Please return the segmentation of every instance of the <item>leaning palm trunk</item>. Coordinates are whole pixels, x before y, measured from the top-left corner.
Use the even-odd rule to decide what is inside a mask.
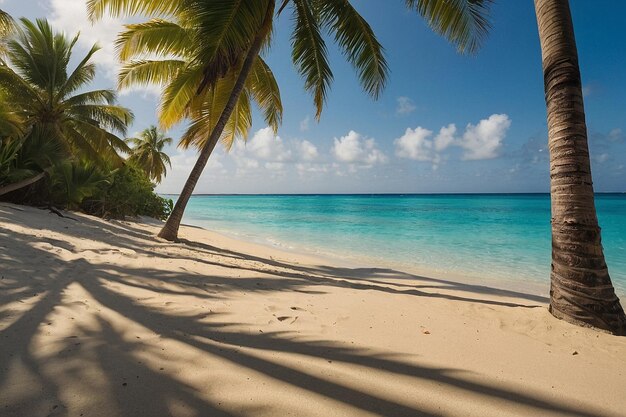
[[[601,244],[601,235],[595,208],[580,74],[572,21],[568,0],[535,0],[535,5],[541,43],[549,135],[552,218],[552,259],[550,312],[556,317],[578,325],[591,326],[617,334],[626,334],[626,317],[611,282]]]
[[[175,241],[178,237],[178,232],[186,206],[205,167],[209,158],[222,134],[225,127],[232,114],[236,104],[243,90],[254,63],[258,56],[265,39],[269,33],[273,16],[275,1],[270,1],[268,5],[268,9],[263,23],[248,52],[241,69],[228,101],[206,144],[202,148],[198,159],[191,172],[187,181],[184,186],[172,212],[158,236],[170,241]]]
[[[41,180],[46,176],[46,172],[42,172],[30,178],[20,181],[16,183],[10,184],[0,188],[0,196],[29,186],[36,183]]]

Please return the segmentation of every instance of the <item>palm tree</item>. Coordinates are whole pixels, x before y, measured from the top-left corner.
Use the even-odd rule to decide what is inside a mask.
[[[15,110],[18,118],[23,121],[27,132],[26,142],[40,136],[53,141],[64,148],[69,157],[83,157],[96,162],[111,161],[119,165],[124,161],[117,152],[129,152],[126,142],[114,133],[124,135],[128,124],[132,122],[133,116],[129,109],[115,105],[116,95],[114,91],[108,90],[84,91],[85,86],[94,80],[95,74],[95,65],[89,61],[99,48],[94,45],[71,73],[68,68],[73,48],[78,38],[68,39],[62,34],[54,32],[46,20],[38,20],[34,23],[26,19],[21,19],[22,26],[14,37],[8,41],[6,54],[0,65],[0,89]]]
[[[552,213],[552,259],[550,312],[556,317],[582,326],[591,326],[622,335],[626,334],[626,316],[612,285],[601,244],[601,234],[595,207],[580,73],[572,20],[568,0],[534,0],[541,44],[549,138]]]
[[[548,113],[552,209],[552,262],[550,311],[556,317],[578,325],[591,326],[619,334],[626,334],[626,317],[611,283],[601,244],[601,235],[595,208],[580,73],[572,20],[568,0],[534,0],[541,44],[547,109]],[[435,30],[459,41],[468,47],[459,49],[474,52],[489,28],[488,13],[492,0],[449,1],[445,0],[406,0],[407,5],[424,15]],[[450,10],[463,3],[465,14],[452,15]]]
[[[166,137],[164,133],[158,130],[156,126],[151,126],[140,133],[138,138],[130,138],[126,140],[134,145],[130,153],[129,161],[136,164],[139,167],[144,170],[148,177],[159,183],[166,174],[167,169],[166,165],[172,166],[169,156],[163,150],[166,145],[170,145],[173,141],[171,137]]]
[[[107,9],[112,15],[129,14],[150,14],[174,17],[177,22],[187,22],[188,31],[180,30],[174,35],[170,22],[154,20],[152,30],[134,41],[143,41],[144,52],[169,51],[170,55],[191,54],[201,66],[202,71],[197,74],[182,72],[178,79],[190,87],[174,98],[174,114],[180,114],[196,96],[201,95],[225,76],[232,76],[234,83],[211,133],[204,142],[200,155],[178,199],[175,207],[159,236],[169,240],[175,240],[185,207],[209,158],[238,104],[239,98],[245,90],[249,75],[254,72],[259,53],[270,41],[276,4],[275,0],[251,1],[216,0],[209,3],[193,0],[162,2],[154,0],[88,0],[91,17],[99,18]],[[293,60],[305,80],[305,88],[312,93],[317,110],[316,117],[320,117],[333,74],[328,63],[326,45],[321,33],[323,28],[328,29],[356,69],[364,89],[375,97],[381,92],[386,80],[387,67],[382,48],[370,27],[347,0],[323,0],[312,2],[305,0],[283,0],[278,13],[291,3],[296,24],[293,35]],[[161,120],[167,122],[167,112],[162,112]],[[122,59],[125,50],[122,45],[121,52]]]

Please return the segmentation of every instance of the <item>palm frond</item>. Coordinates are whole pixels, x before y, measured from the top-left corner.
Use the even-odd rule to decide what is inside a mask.
[[[112,105],[116,100],[117,96],[115,91],[106,89],[107,90],[96,90],[90,91],[83,93],[70,97],[65,100],[66,105],[70,106],[88,104],[107,104]]]
[[[477,52],[485,38],[491,26],[489,18],[490,10],[493,0],[405,0],[408,8],[415,10],[424,17],[431,28],[457,46],[458,50],[463,53],[473,53]]]
[[[305,80],[305,89],[313,94],[313,98],[316,109],[316,117],[319,121],[326,98],[327,91],[333,79],[333,75],[328,62],[326,45],[322,36],[319,22],[311,5],[308,0],[293,0],[295,10],[294,29],[292,37],[292,59],[298,70]]]
[[[0,38],[3,38],[14,32],[16,28],[15,23],[12,17],[6,12],[0,9]]]
[[[68,116],[79,118],[83,120],[93,120],[99,128],[117,132],[122,135],[125,135],[129,124],[135,119],[133,114],[129,109],[114,105],[90,104],[83,104],[70,107],[67,111]]]
[[[279,86],[270,68],[261,57],[258,57],[247,80],[246,88],[249,90],[254,100],[263,114],[265,120],[274,131],[276,133],[282,121],[283,109]]]
[[[195,67],[187,67],[179,72],[177,76],[173,79],[165,86],[159,110],[159,120],[162,128],[167,129],[178,123],[185,117],[187,109],[191,100],[197,96],[198,86],[201,83],[203,76],[201,68]]]
[[[107,13],[113,17],[128,16],[133,15],[166,16],[174,14],[179,11],[182,6],[181,1],[173,0],[162,1],[158,0],[87,0],[87,9],[89,17],[92,21],[99,20]]]
[[[187,55],[186,51],[194,45],[192,38],[192,32],[173,22],[160,19],[154,19],[147,22],[138,24],[126,25],[126,30],[120,33],[115,43],[119,58],[123,62],[135,58],[153,54],[160,56],[182,56]]]
[[[366,92],[376,98],[380,95],[385,86],[389,70],[384,54],[384,50],[370,26],[351,4],[349,0],[320,0],[319,2],[320,19],[335,36],[335,40],[342,49],[347,59],[357,71],[361,84]]]
[[[186,62],[181,60],[166,59],[162,60],[138,60],[129,62],[123,66],[118,77],[118,87],[121,89],[131,88],[133,86],[141,86],[158,85],[162,86],[172,81],[186,66]]]
[[[67,78],[67,79],[59,89],[58,94],[58,99],[62,99],[73,93],[86,84],[92,82],[95,77],[96,68],[94,64],[89,62],[95,53],[101,49],[98,45],[93,45],[92,47],[70,75]]]

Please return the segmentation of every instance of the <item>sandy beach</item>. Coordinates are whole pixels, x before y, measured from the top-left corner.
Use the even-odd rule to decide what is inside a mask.
[[[182,242],[174,244],[155,238],[159,225],[156,221],[127,222],[107,221],[73,212],[62,218],[45,210],[2,203],[0,211],[0,416],[83,416],[87,417],[150,416],[626,416],[626,339],[559,322],[548,314],[545,297],[455,282],[445,277],[423,277],[388,269],[356,268],[235,240],[199,228],[182,227]]]

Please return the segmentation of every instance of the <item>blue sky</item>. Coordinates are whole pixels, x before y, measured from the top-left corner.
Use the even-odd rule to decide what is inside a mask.
[[[404,10],[403,1],[359,0],[352,2],[371,24],[385,47],[391,71],[388,87],[377,102],[363,94],[353,71],[328,40],[335,79],[320,123],[315,121],[312,100],[303,89],[303,83],[290,62],[291,21],[288,13],[278,20],[273,46],[266,58],[279,82],[285,109],[284,122],[276,138],[257,115],[248,142],[239,141],[229,154],[218,148],[195,192],[202,193],[276,193],[547,192],[549,188],[546,123],[540,51],[532,1],[498,1],[493,9],[493,28],[482,50],[475,56],[461,56],[444,40],[432,33],[417,14]],[[623,17],[626,13],[626,3],[609,0],[571,0],[583,79],[595,185],[597,191],[626,191],[626,45],[623,41]],[[117,65],[111,43],[122,22],[110,19],[93,27],[85,21],[84,0],[0,0],[1,7],[16,17],[48,17],[58,29],[72,33],[80,29],[82,37],[76,52],[84,53],[89,45],[97,41],[104,47],[96,58],[101,67],[96,87],[113,87]],[[131,130],[132,134],[156,122],[157,93],[154,89],[123,92],[119,100],[135,112],[137,121]],[[193,151],[182,152],[174,147],[168,150],[175,166],[157,190],[167,193],[178,193],[196,157]],[[180,136],[183,126],[168,132],[175,140]]]

